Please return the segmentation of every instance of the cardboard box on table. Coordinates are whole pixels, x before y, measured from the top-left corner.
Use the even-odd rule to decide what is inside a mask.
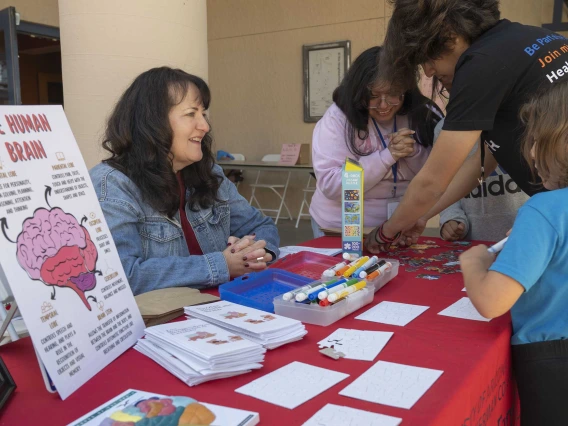
[[[363,243],[364,193],[363,195],[364,181],[364,171],[362,166],[355,160],[347,158],[342,170],[342,248],[344,253],[354,254],[360,256],[362,255]]]

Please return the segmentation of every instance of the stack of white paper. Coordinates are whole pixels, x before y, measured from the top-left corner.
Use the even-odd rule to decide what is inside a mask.
[[[260,310],[225,301],[220,301],[204,305],[185,307],[185,313],[191,317],[195,317],[211,323],[242,336],[269,349],[273,349],[282,345],[302,339],[308,332],[300,321],[265,312]]]
[[[198,319],[193,318],[186,321],[166,324],[150,327],[145,330],[145,339],[140,339],[134,348],[152,359],[188,385],[193,386],[208,381],[243,374],[262,367],[266,350],[262,346],[235,334]]]

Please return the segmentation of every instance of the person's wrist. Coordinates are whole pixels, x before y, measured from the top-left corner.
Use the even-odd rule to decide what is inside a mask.
[[[396,233],[391,229],[389,221],[387,221],[383,223],[382,228],[382,234],[386,237],[391,239],[395,237]]]
[[[382,225],[378,227],[375,233],[374,238],[376,243],[381,244],[389,244],[389,245],[394,243],[400,238],[401,234],[401,232],[399,232],[392,236],[392,237],[385,235],[384,230],[385,223],[382,224]]]

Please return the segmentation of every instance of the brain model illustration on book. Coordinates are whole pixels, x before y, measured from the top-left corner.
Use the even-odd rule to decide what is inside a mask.
[[[100,426],[172,426],[211,425],[216,417],[207,407],[190,398],[177,396],[178,397],[157,398],[159,397],[144,399],[115,412],[101,423]]]

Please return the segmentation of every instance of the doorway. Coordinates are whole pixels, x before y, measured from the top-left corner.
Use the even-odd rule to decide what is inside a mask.
[[[0,10],[0,104],[21,105],[53,104],[58,105],[63,105],[63,90],[61,66],[61,50],[59,28],[20,20],[14,6]]]

